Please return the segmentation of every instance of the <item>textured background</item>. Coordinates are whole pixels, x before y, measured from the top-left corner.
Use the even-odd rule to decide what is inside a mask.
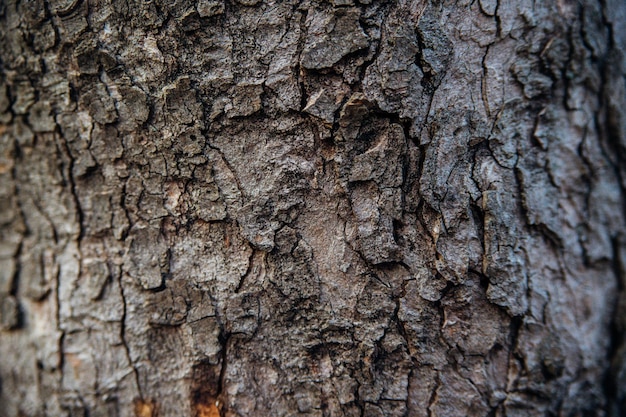
[[[8,416],[528,416],[602,416],[626,412],[626,227],[626,99],[625,88],[626,4],[619,0],[593,1],[285,1],[1,0],[0,5],[0,359],[0,414]]]

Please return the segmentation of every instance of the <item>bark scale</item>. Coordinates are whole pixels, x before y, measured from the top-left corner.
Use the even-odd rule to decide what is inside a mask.
[[[626,411],[626,113],[626,5],[618,0],[594,1],[321,1],[7,0],[0,3],[0,408],[6,416],[546,416],[618,416]]]

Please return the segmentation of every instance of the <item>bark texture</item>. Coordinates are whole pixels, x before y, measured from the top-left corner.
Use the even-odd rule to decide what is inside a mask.
[[[626,5],[622,0],[335,1],[0,0],[0,413],[4,416],[414,416],[619,416],[626,412],[626,111]]]

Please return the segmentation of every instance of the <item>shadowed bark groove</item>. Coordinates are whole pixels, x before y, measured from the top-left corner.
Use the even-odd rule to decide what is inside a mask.
[[[8,0],[0,2],[0,411],[8,416],[366,416],[621,416],[626,410],[626,11],[622,0],[536,1],[335,0],[272,1]]]

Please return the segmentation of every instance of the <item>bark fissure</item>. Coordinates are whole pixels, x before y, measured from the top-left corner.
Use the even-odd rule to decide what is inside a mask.
[[[132,370],[134,377],[134,382],[139,395],[139,400],[143,401],[147,400],[144,396],[140,382],[139,373],[137,367],[134,362],[131,355],[131,351],[127,340],[126,331],[127,309],[128,307],[124,293],[123,282],[122,284],[123,277],[120,275],[119,279],[120,291],[122,302],[122,316],[120,320],[120,338],[123,345],[126,356],[126,360],[128,361],[128,365]]]

